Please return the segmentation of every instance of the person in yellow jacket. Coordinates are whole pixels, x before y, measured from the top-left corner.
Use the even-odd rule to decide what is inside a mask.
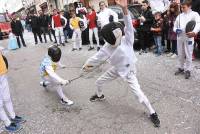
[[[21,130],[20,124],[26,121],[21,117],[17,116],[14,111],[13,106],[10,95],[9,87],[7,79],[7,74],[8,70],[6,64],[6,59],[7,58],[3,57],[1,50],[0,51],[0,119],[4,122],[5,126],[5,130],[11,132],[16,132],[20,130]],[[7,115],[4,109],[4,105],[9,115],[9,118]]]
[[[79,50],[77,49],[82,50],[82,44],[81,33],[82,33],[80,29],[79,23],[81,19],[82,18],[77,17],[75,13],[76,12],[72,12],[71,14],[72,18],[70,20],[70,27],[73,31],[73,34],[72,39],[74,42],[72,51]]]

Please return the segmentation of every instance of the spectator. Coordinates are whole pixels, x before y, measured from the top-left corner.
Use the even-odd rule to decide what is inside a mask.
[[[71,17],[70,22],[70,27],[73,31],[73,34],[72,39],[74,43],[72,51],[78,50],[76,49],[82,50],[82,45],[81,32],[80,28],[79,23],[81,19],[78,17],[76,17],[76,14],[74,10],[73,12],[71,12],[72,19]]]
[[[151,29],[151,30],[153,33],[154,40],[156,47],[156,51],[154,52],[158,55],[156,56],[160,56],[162,53],[162,42],[161,44],[162,38],[162,33],[163,21],[161,16],[161,12],[156,12],[154,15],[155,21],[152,26]]]
[[[18,44],[17,43],[16,37],[15,36],[12,32],[12,31],[9,32],[9,36],[8,49],[10,50],[14,50],[19,48]]]
[[[106,7],[105,1],[100,1],[99,3],[100,11],[97,16],[98,16],[98,26],[99,24],[101,28],[104,28],[102,27],[110,22],[109,19],[112,15],[113,17],[114,22],[118,22],[118,15],[112,10]]]
[[[189,79],[191,77],[192,63],[192,57],[194,46],[194,36],[198,33],[200,29],[200,25],[198,22],[200,22],[200,17],[198,13],[191,10],[191,0],[186,0],[181,4],[181,8],[183,12],[177,16],[176,21],[175,20],[173,31],[176,32],[177,36],[177,46],[179,61],[179,67],[177,71],[176,70],[175,75],[179,75],[184,73],[185,71],[185,79]],[[197,22],[193,30],[186,33],[186,26],[189,21],[190,21],[193,20]]]
[[[31,30],[31,26],[30,22],[31,22],[30,14],[28,12],[26,19],[26,27],[28,31],[29,32],[33,31]]]
[[[32,14],[31,12],[30,17],[30,24],[32,29],[33,35],[34,33],[35,44],[38,44],[37,36],[38,36],[41,43],[43,43],[41,35],[40,26],[41,26],[39,20],[38,16],[36,14]]]
[[[88,21],[89,29],[89,33],[90,47],[88,50],[89,51],[94,49],[93,40],[93,33],[94,33],[97,44],[97,51],[101,50],[100,49],[99,42],[98,31],[96,21],[97,20],[96,13],[97,12],[93,11],[92,10],[89,6],[88,11],[88,15],[87,13],[86,17]]]
[[[178,17],[179,11],[179,7],[177,3],[172,3],[170,6],[168,17],[168,23],[169,27],[168,32],[168,38],[170,41],[172,45],[172,49],[170,53],[167,55],[173,57],[171,58],[176,58],[177,56],[177,36],[175,32],[173,31],[174,23],[176,19],[177,15]]]
[[[67,19],[67,23],[65,27],[63,29],[65,39],[65,43],[68,43],[67,38],[68,40],[68,33],[70,32],[68,32],[70,28],[69,24],[70,26],[69,22],[70,18],[70,15],[68,11],[66,11],[62,10],[61,13],[62,17],[63,16]]]
[[[50,41],[52,42],[53,41],[51,37],[51,34],[48,28],[49,26],[50,21],[50,17],[47,15],[43,13],[45,12],[41,11],[38,13],[40,14],[39,19],[39,23],[40,21],[41,29],[40,27],[41,32],[44,36],[45,43],[47,43],[46,34],[47,33],[48,33]]]
[[[23,46],[26,47],[25,40],[24,42],[23,34],[24,30],[20,21],[16,19],[16,16],[15,11],[12,15],[11,30],[12,28],[13,35],[14,33],[17,38],[17,42],[20,49],[21,46],[19,38],[20,36]]]
[[[51,24],[52,20],[53,14],[52,12],[50,15],[50,19],[49,30],[51,34],[52,32],[55,42],[53,43],[57,43],[56,36],[55,35],[55,31],[56,30],[52,29],[52,22]]]
[[[61,43],[64,47],[65,46],[64,41],[65,43],[65,39],[63,31],[63,27],[65,27],[67,23],[67,19],[63,17],[63,16],[59,14],[57,9],[55,9],[53,10],[52,25],[52,29],[56,30],[55,31],[55,34],[57,42],[57,45],[60,45],[59,39],[61,39]]]
[[[153,21],[153,16],[151,10],[151,9],[147,0],[142,2],[142,13],[140,18],[139,16],[140,21],[140,25],[138,30],[140,45],[141,49],[139,54],[141,55],[143,53],[147,53],[147,50],[145,50],[149,47],[150,49],[151,38],[151,34],[150,29],[152,25]]]

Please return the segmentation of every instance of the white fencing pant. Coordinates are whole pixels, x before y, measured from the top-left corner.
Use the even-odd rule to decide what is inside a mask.
[[[178,52],[179,66],[180,69],[184,69],[186,71],[191,71],[192,69],[192,58],[194,46],[194,39],[192,38],[183,37],[179,37],[177,40],[177,48]]]
[[[43,82],[45,82],[46,85],[47,83],[47,87],[45,88],[51,88],[49,87],[56,89],[56,90],[58,94],[61,99],[68,100],[68,99],[63,92],[62,85],[61,87],[60,83],[57,82],[57,81],[50,77],[47,76],[42,78]]]
[[[89,37],[90,43],[90,47],[94,47],[93,42],[93,32],[97,43],[97,47],[99,47],[99,43],[98,30],[97,28],[92,28],[94,29],[89,29]]]
[[[12,100],[11,102],[9,87],[7,79],[7,76],[5,75],[1,75],[0,78],[0,118],[4,123],[7,127],[8,126],[12,123],[11,122],[6,113],[4,109],[4,104],[6,109],[9,114],[10,118],[14,119],[15,117],[15,113],[13,107]]]
[[[59,42],[61,38],[61,43],[64,43],[65,39],[63,31],[63,27],[56,27],[55,30],[55,34],[57,42],[57,44],[60,44],[60,42]]]
[[[82,48],[82,43],[81,34],[81,30],[79,29],[74,29],[72,39],[74,43],[73,46],[73,48],[78,49],[78,48]]]
[[[145,105],[148,109],[150,111],[150,115],[151,114],[155,113],[155,111],[152,107],[149,101],[141,89],[135,74],[133,71],[130,71],[130,72],[126,77],[124,80],[128,83],[131,88],[131,90],[138,98],[139,102],[145,104]],[[115,79],[119,77],[120,77],[116,69],[112,67],[101,76],[100,76],[96,82],[97,90],[97,95],[100,97],[102,94],[102,87],[105,83]]]

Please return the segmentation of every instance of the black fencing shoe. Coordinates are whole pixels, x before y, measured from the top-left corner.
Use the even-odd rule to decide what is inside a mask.
[[[76,51],[78,49],[74,48],[73,47],[72,51]]]
[[[175,73],[175,75],[184,74],[184,70],[180,68],[178,68],[178,69]]]
[[[100,49],[100,47],[97,47],[97,51],[101,50]]]
[[[88,51],[90,51],[94,49],[94,47],[89,47]]]
[[[185,79],[189,79],[191,75],[190,71],[186,71],[185,74]]]
[[[154,124],[155,127],[160,127],[160,121],[158,117],[157,113],[154,113],[150,115],[151,120]]]
[[[101,97],[99,97],[95,94],[96,95],[93,95],[90,99],[91,102],[100,101],[104,100],[105,98],[103,94]]]

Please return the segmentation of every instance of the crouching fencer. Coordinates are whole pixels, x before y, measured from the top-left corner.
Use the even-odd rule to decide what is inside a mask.
[[[146,106],[150,113],[150,117],[152,122],[154,123],[155,127],[159,127],[160,125],[160,121],[157,114],[153,108],[152,107],[149,101],[140,88],[140,86],[136,77],[136,71],[135,66],[136,60],[137,60],[133,50],[134,36],[134,30],[131,21],[131,17],[128,12],[127,7],[127,0],[116,0],[116,2],[122,9],[124,13],[124,17],[125,29],[124,26],[120,23],[116,22],[112,22],[104,26],[101,31],[106,43],[102,49],[97,53],[93,56],[87,60],[83,67],[83,70],[87,71],[91,71],[103,63],[102,62],[108,61],[112,66],[111,68],[107,70],[104,74],[97,79],[96,84],[97,87],[96,94],[91,97],[90,100],[91,102],[98,101],[105,99],[105,98],[102,91],[102,86],[106,83],[119,77],[121,77],[124,81],[128,83],[132,91],[138,98],[139,102],[144,104]]]
[[[71,105],[73,104],[73,101],[69,100],[65,95],[63,92],[62,85],[66,85],[70,83],[69,80],[65,80],[56,74],[55,71],[57,67],[57,66],[64,67],[64,65],[63,65],[59,62],[61,57],[61,49],[57,46],[52,46],[48,48],[48,54],[43,60],[40,66],[40,75],[41,73],[42,81],[41,80],[40,85],[44,87],[46,89],[50,87],[52,87],[56,89],[58,94],[61,99],[61,102],[62,104]]]
[[[8,64],[6,59],[2,54],[0,50],[0,119],[4,122],[5,126],[5,130],[11,132],[16,132],[20,130],[22,128],[20,124],[24,122],[26,121],[21,117],[15,114],[11,98],[10,94],[9,87],[7,79]],[[4,105],[9,115],[9,118],[7,115],[4,109]]]
[[[175,73],[175,75],[184,74],[185,71],[185,79],[189,79],[191,75],[192,65],[192,58],[194,46],[194,37],[200,30],[200,17],[198,13],[191,10],[191,6],[192,2],[191,0],[186,0],[181,3],[181,8],[183,12],[179,15],[177,17],[174,26],[173,30],[177,33],[177,41],[178,59],[179,62],[178,69]],[[190,22],[192,22],[193,21],[197,24],[195,25],[191,25],[190,27]]]

